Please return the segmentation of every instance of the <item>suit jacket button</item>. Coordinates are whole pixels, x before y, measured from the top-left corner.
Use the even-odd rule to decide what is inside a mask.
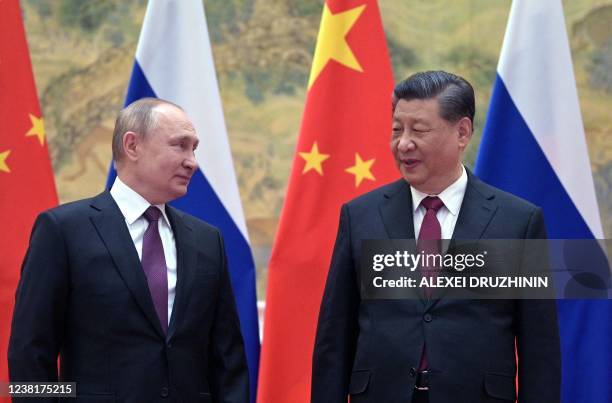
[[[165,398],[168,397],[169,393],[169,391],[167,387],[162,387],[160,393],[161,397]]]
[[[409,373],[410,377],[416,377],[417,372],[415,368],[413,367],[414,368],[410,368]]]
[[[432,315],[431,315],[427,313],[427,314],[424,315],[423,318],[425,322],[431,322],[432,320]]]

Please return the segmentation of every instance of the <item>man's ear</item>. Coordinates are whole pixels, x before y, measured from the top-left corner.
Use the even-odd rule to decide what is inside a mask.
[[[139,146],[142,141],[142,137],[138,134],[129,130],[128,132],[124,133],[122,139],[124,154],[125,158],[131,161],[136,161],[139,156]]]
[[[472,136],[473,128],[471,120],[467,117],[462,117],[456,124],[458,138],[461,148],[466,148]]]

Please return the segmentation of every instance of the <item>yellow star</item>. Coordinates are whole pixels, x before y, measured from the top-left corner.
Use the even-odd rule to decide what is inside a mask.
[[[331,156],[327,154],[323,154],[319,153],[317,142],[314,142],[310,152],[299,152],[299,154],[306,162],[306,163],[302,172],[304,174],[313,169],[321,175],[323,175],[322,162]]]
[[[371,159],[367,161],[363,161],[357,152],[355,155],[355,165],[346,169],[345,171],[355,175],[355,186],[358,187],[363,179],[375,180],[375,178],[371,172],[371,168],[376,159]]]
[[[3,172],[10,172],[10,169],[7,164],[6,161],[11,151],[10,150],[6,150],[8,151],[0,152],[0,171]]]
[[[349,68],[362,72],[362,68],[345,39],[346,36],[362,13],[365,8],[365,4],[333,15],[325,2],[316,46],[308,86],[309,89],[326,65],[332,59]]]
[[[45,135],[44,122],[42,117],[38,118],[31,114],[29,114],[32,125],[30,129],[26,134],[26,136],[37,136],[42,147],[43,143],[44,145]]]

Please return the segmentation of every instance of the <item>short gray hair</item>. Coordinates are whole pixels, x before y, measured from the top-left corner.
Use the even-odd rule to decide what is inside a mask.
[[[157,118],[154,112],[155,108],[161,105],[171,105],[181,110],[179,106],[171,102],[156,98],[146,97],[133,102],[120,111],[116,120],[112,140],[112,150],[113,160],[116,162],[121,160],[124,154],[123,143],[123,136],[126,132],[131,131],[146,137],[156,125]]]

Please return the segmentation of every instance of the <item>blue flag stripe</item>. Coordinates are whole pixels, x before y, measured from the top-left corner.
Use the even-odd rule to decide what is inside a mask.
[[[476,164],[475,173],[486,182],[524,198],[543,208],[549,237],[559,239],[592,239],[593,235],[582,216],[569,196],[513,101],[502,79],[498,75],[494,84],[491,102]],[[612,332],[612,322],[610,318],[612,302],[607,300],[561,300],[557,302],[562,354],[562,402],[610,403],[612,395],[612,349],[610,339]]]
[[[544,215],[549,237],[561,239],[575,238],[580,239],[593,238],[593,235],[557,176],[514,103],[502,79],[498,75],[495,81],[486,123],[475,168],[475,173],[484,181],[532,202],[544,208]]]

